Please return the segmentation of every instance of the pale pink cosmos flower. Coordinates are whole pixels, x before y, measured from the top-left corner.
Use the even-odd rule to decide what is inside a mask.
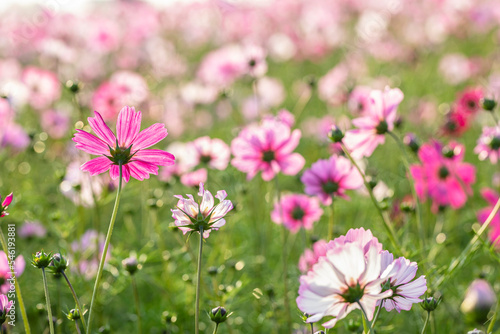
[[[462,162],[465,150],[463,145],[452,142],[446,147],[435,141],[421,146],[418,155],[422,165],[414,165],[410,166],[410,172],[415,181],[415,187],[417,194],[422,201],[429,197],[433,200],[432,209],[435,213],[441,207],[448,205],[455,209],[462,207],[466,202],[468,194],[472,193],[471,185],[475,182],[475,167],[470,164]]]
[[[344,64],[340,64],[333,68],[318,81],[318,90],[319,98],[324,101],[333,106],[337,106],[341,104],[345,101],[347,92],[347,88],[346,86],[349,75],[349,71],[348,67]]]
[[[473,312],[484,312],[485,316],[495,304],[497,299],[495,291],[492,287],[489,282],[483,279],[475,279],[470,285],[467,289],[465,297],[460,307],[461,311],[466,314]]]
[[[61,85],[55,73],[31,66],[24,69],[21,80],[29,90],[28,96],[30,105],[37,109],[42,109],[48,106],[59,98],[61,94]]]
[[[204,183],[207,181],[208,173],[206,168],[200,168],[200,169],[182,174],[180,178],[180,182],[184,185],[189,187],[193,187],[197,186],[201,183],[200,182]]]
[[[403,93],[398,89],[391,89],[387,87],[384,91],[374,90],[370,93],[370,102],[366,111],[362,117],[354,119],[351,123],[358,128],[346,132],[343,142],[350,151],[353,158],[357,159],[370,156],[378,145],[385,143],[385,133],[394,129],[394,123],[396,120],[396,113],[398,105],[403,99]]]
[[[305,184],[305,194],[318,196],[321,201],[324,205],[328,205],[332,203],[332,198],[336,196],[348,199],[348,196],[345,194],[346,190],[357,189],[363,185],[363,179],[357,170],[353,167],[348,159],[344,157],[334,155],[327,160],[321,159],[312,164],[311,168],[306,170],[300,179]]]
[[[226,169],[230,159],[230,150],[228,145],[220,139],[216,138],[211,138],[207,136],[203,136],[196,139],[188,144],[189,153],[193,155],[192,163],[194,163],[193,167],[200,164],[204,164],[211,168],[221,170]]]
[[[10,288],[10,282],[8,280],[12,278],[11,269],[9,265],[9,260],[4,252],[0,250],[0,281],[2,282],[0,286],[0,293],[7,293]],[[12,262],[13,267],[16,277],[18,277],[24,272],[26,264],[24,259],[22,255],[18,255]]]
[[[192,166],[195,166],[194,156],[191,154],[187,143],[179,142],[174,142],[167,146],[167,151],[171,153],[175,156],[175,164],[170,166],[161,167],[158,177],[161,181],[167,182],[170,181],[173,176],[180,177],[191,170]],[[200,183],[198,182],[196,185]]]
[[[479,160],[484,160],[489,159],[492,164],[496,164],[498,162],[500,155],[500,125],[496,125],[495,127],[484,127],[480,136],[474,149],[474,153],[478,154]]]
[[[70,117],[62,112],[53,110],[48,110],[43,112],[40,119],[41,123],[42,129],[48,133],[51,138],[58,139],[63,138],[69,129]]]
[[[196,76],[204,83],[219,87],[225,87],[229,86],[237,79],[247,73],[248,69],[248,63],[242,48],[238,45],[231,44],[209,53],[202,60]]]
[[[175,225],[185,234],[189,232],[199,232],[203,228],[203,237],[207,238],[212,230],[217,230],[226,224],[224,217],[229,211],[233,209],[233,205],[231,201],[224,199],[228,196],[225,190],[219,190],[214,198],[219,199],[220,203],[215,205],[213,196],[210,191],[204,189],[204,183],[200,183],[198,195],[202,197],[201,203],[197,203],[191,194],[187,194],[188,199],[180,195],[173,196],[178,198],[177,208],[171,210],[172,216],[175,220]]]
[[[12,202],[13,198],[13,193],[8,194],[3,201],[0,206],[0,217],[3,217],[9,215],[9,214],[7,211],[7,210],[9,206]],[[0,202],[2,199],[1,194],[0,196]]]
[[[314,222],[318,222],[323,213],[317,198],[312,198],[305,195],[297,194],[289,194],[282,197],[280,202],[275,203],[274,209],[271,213],[271,217],[272,221],[278,224],[282,224],[293,233],[295,233],[302,227],[307,230],[312,229]]]
[[[498,193],[492,189],[488,188],[483,188],[481,192],[482,197],[487,201],[489,205],[485,208],[482,209],[477,212],[477,218],[480,223],[484,224],[491,213],[494,207],[499,199]],[[500,215],[498,212],[493,218],[489,226],[489,231],[488,235],[491,242],[496,248],[500,250]]]
[[[312,269],[313,265],[317,263],[320,257],[325,256],[327,251],[327,241],[321,239],[314,243],[311,249],[306,249],[302,255],[300,256],[298,266],[299,270],[303,273],[307,273],[308,271]]]
[[[418,267],[416,262],[411,262],[407,259],[403,257],[393,260],[393,255],[387,251],[382,251],[382,257],[381,278],[389,279],[388,280],[389,287],[393,292],[392,296],[383,301],[383,306],[387,311],[391,311],[394,309],[399,313],[403,310],[409,311],[413,304],[423,301],[420,298],[427,290],[426,280],[424,274],[412,281],[416,274]]]
[[[371,88],[364,86],[356,86],[349,95],[347,103],[348,107],[352,114],[357,116],[362,115],[367,111],[370,105],[370,98]]]
[[[79,274],[87,280],[94,278],[97,273],[99,263],[98,261],[102,256],[104,248],[105,238],[103,234],[93,230],[88,230],[81,236],[80,240],[76,240],[71,243],[71,251],[68,255],[70,262],[76,264],[71,266],[71,270]],[[108,251],[106,255],[106,262],[111,258],[111,253],[112,245],[109,245]]]
[[[305,159],[300,154],[292,152],[298,144],[301,137],[301,132],[297,129],[291,131],[290,127],[282,122],[274,120],[264,120],[261,125],[251,125],[242,130],[237,138],[234,139],[231,144],[231,150],[234,156],[232,161],[232,165],[241,171],[247,173],[247,179],[251,179],[260,171],[262,171],[262,177],[266,182],[272,179],[280,172],[289,175],[295,175],[301,170],[305,163]]]
[[[109,82],[104,82],[97,88],[92,97],[91,103],[94,110],[99,110],[105,120],[109,120],[114,119],[118,110],[126,103],[126,99],[128,90],[125,86],[119,83]]]
[[[36,237],[41,238],[45,237],[45,236],[47,232],[45,228],[40,222],[34,221],[26,221],[19,229],[18,233],[21,238],[31,238]]]
[[[128,182],[131,176],[139,180],[149,179],[149,174],[158,175],[158,166],[168,166],[174,164],[175,159],[173,155],[162,150],[154,149],[144,149],[157,143],[166,137],[168,133],[163,123],[156,123],[140,132],[141,121],[142,115],[140,111],[136,112],[134,107],[124,107],[119,113],[116,127],[117,131],[116,137],[96,110],[94,118],[88,117],[91,129],[96,133],[98,137],[79,129],[73,138],[76,143],[76,147],[90,154],[101,156],[85,163],[80,167],[84,171],[89,171],[92,176],[103,173],[109,170],[112,179],[118,178],[120,174],[120,165],[123,179]]]
[[[312,323],[319,321],[324,317],[329,316],[334,318],[321,324],[326,328],[333,328],[338,320],[342,319],[353,310],[362,308],[366,314],[368,321],[372,320],[378,301],[392,296],[392,290],[382,291],[382,284],[385,279],[380,278],[381,262],[381,254],[377,247],[371,243],[367,251],[358,243],[354,242],[339,245],[327,251],[326,255],[320,258],[318,262],[307,274],[300,277],[299,295],[296,301],[300,310],[309,315],[307,322]]]
[[[14,301],[9,301],[7,296],[5,294],[1,294],[0,297],[0,313],[2,316],[6,316],[9,312],[12,307],[13,307]]]

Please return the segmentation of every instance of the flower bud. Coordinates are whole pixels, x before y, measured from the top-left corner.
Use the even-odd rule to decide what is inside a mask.
[[[76,321],[76,320],[80,319],[80,311],[79,313],[78,309],[71,309],[67,315],[67,318],[72,321]]]
[[[228,314],[225,308],[220,306],[217,307],[212,309],[209,315],[212,321],[218,324],[225,322],[227,319],[232,313],[230,313]]]
[[[127,258],[122,261],[122,264],[125,270],[129,272],[130,275],[132,275],[138,270],[142,267],[140,265],[138,262],[136,257],[134,256],[132,256]]]
[[[34,267],[39,268],[45,268],[49,266],[52,260],[52,254],[50,253],[46,254],[43,250],[39,252],[38,252],[32,256],[32,261],[31,263]]]
[[[75,94],[79,92],[80,88],[80,84],[78,82],[70,80],[68,80],[65,85],[68,90]]]
[[[493,99],[484,98],[483,100],[482,98],[481,104],[482,108],[487,111],[493,111],[495,108],[497,104],[497,102]]]
[[[420,149],[420,144],[417,138],[414,134],[410,133],[406,134],[403,139],[404,144],[410,148],[414,153],[418,153],[419,147]]]
[[[476,279],[471,284],[467,290],[464,300],[460,307],[461,311],[465,314],[470,321],[482,323],[486,321],[490,310],[496,302],[496,295],[490,284],[485,279]]]
[[[333,125],[332,128],[328,134],[328,136],[332,142],[337,143],[341,142],[344,137],[344,133],[337,126]]]
[[[438,306],[440,303],[442,299],[442,297],[437,298],[431,297],[426,297],[420,304],[423,309],[428,312],[434,311]]]
[[[68,266],[68,262],[61,254],[57,253],[52,256],[52,260],[49,265],[48,269],[51,270],[54,275],[59,275],[66,270]]]

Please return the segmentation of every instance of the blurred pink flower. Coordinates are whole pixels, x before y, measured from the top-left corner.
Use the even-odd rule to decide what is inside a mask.
[[[11,262],[12,268],[15,273],[16,277],[18,277],[24,272],[26,264],[24,259],[22,255],[17,256],[14,260],[6,255],[3,251],[0,251],[0,279],[1,283],[0,288],[0,292],[5,294],[9,291],[11,282],[7,281],[12,278],[11,272],[11,268],[9,265],[9,261]]]
[[[317,198],[312,198],[305,195],[297,194],[290,194],[288,195],[284,195],[279,203],[275,203],[274,209],[271,213],[271,217],[272,221],[278,224],[282,224],[293,233],[295,233],[302,227],[307,230],[312,229],[313,223],[319,221],[323,213]]]
[[[232,141],[231,146],[231,150],[234,156],[232,161],[232,165],[241,171],[247,173],[247,179],[251,179],[260,171],[262,171],[262,178],[266,181],[273,179],[280,171],[287,175],[295,175],[301,170],[305,162],[304,158],[299,153],[292,153],[298,144],[301,137],[301,132],[297,129],[292,131],[287,125],[279,121],[273,120],[264,120],[261,125],[251,125],[245,128],[240,132],[239,136]]]
[[[340,64],[333,68],[318,81],[318,90],[319,98],[324,101],[331,105],[336,106],[340,105],[345,101],[347,93],[347,88],[346,86],[349,74],[348,67],[344,64]]]
[[[363,184],[363,180],[360,174],[351,164],[347,158],[340,156],[332,156],[327,160],[321,159],[312,164],[311,168],[305,171],[301,179],[305,186],[305,194],[318,196],[324,205],[330,205],[333,197],[338,196],[347,199],[346,190],[359,188]]]
[[[467,88],[460,93],[456,102],[467,114],[471,116],[477,113],[481,108],[481,100],[484,96],[484,92],[482,88],[475,88],[469,87],[471,88]]]
[[[482,196],[490,205],[478,211],[477,216],[478,221],[483,224],[487,219],[493,210],[494,207],[499,199],[499,196],[497,192],[489,188],[484,188],[480,191]],[[496,248],[500,250],[500,213],[497,213],[493,218],[489,226],[489,238],[492,244],[496,245]]]
[[[53,110],[47,110],[42,113],[41,118],[41,125],[44,131],[48,133],[51,138],[58,139],[63,138],[67,132],[69,128],[70,118],[69,116],[61,112]]]
[[[192,167],[196,165],[195,158],[193,154],[191,154],[187,143],[178,142],[174,142],[167,147],[167,151],[175,156],[175,164],[170,166],[161,167],[158,177],[161,181],[167,182],[171,180],[172,176],[180,177],[185,173],[189,172]],[[207,181],[205,176],[205,180],[201,180],[193,185],[197,185],[201,182]]]
[[[474,149],[474,153],[478,154],[479,160],[484,160],[488,158],[492,164],[496,164],[498,162],[500,155],[500,125],[493,127],[484,127],[480,136]]]
[[[356,86],[350,93],[348,98],[347,105],[352,114],[356,116],[363,115],[366,113],[369,108],[371,102],[370,98],[371,88],[364,86]]]
[[[199,182],[205,183],[207,180],[207,171],[204,167],[199,169],[191,172],[187,172],[181,175],[180,180],[182,184],[189,187],[193,187],[197,186],[201,183]]]
[[[3,201],[0,206],[0,217],[3,217],[9,215],[9,214],[7,211],[7,210],[9,206],[12,202],[13,198],[13,193],[8,194]],[[0,202],[2,199],[1,194],[0,196]]]
[[[118,178],[120,174],[119,168],[121,164],[123,178],[127,183],[131,176],[139,180],[149,179],[149,174],[158,175],[158,166],[166,166],[174,164],[175,157],[167,152],[156,149],[144,149],[157,143],[166,137],[168,133],[163,123],[156,123],[139,133],[142,115],[140,111],[136,112],[133,107],[125,107],[119,112],[117,123],[117,135],[116,137],[96,110],[94,118],[88,118],[91,127],[98,137],[79,129],[73,138],[76,143],[76,147],[88,153],[101,156],[85,163],[80,167],[84,171],[89,171],[92,176],[103,173],[109,170],[112,179]]]
[[[242,76],[247,72],[248,64],[244,53],[240,46],[231,44],[209,53],[204,57],[197,72],[197,76],[202,82],[222,88],[229,86],[237,79]]]
[[[32,221],[27,221],[20,227],[18,233],[21,238],[29,238],[36,237],[41,238],[45,237],[45,236],[47,232],[45,228],[40,222]]]
[[[422,165],[411,165],[410,170],[411,174],[415,181],[415,185],[416,191],[421,200],[425,200],[428,196],[433,201],[432,208],[435,213],[440,206],[445,206],[449,205],[455,209],[462,207],[466,203],[467,197],[467,193],[472,193],[471,186],[475,181],[475,167],[470,164],[462,162],[465,150],[463,145],[451,142],[446,149],[439,142],[435,141],[421,146],[418,155]]]
[[[24,68],[21,80],[29,90],[29,94],[28,96],[30,105],[36,109],[42,109],[47,107],[61,96],[61,85],[55,73],[42,69],[31,66]]]
[[[9,312],[9,310],[13,307],[14,301],[9,301],[7,296],[5,294],[1,294],[0,297],[0,315],[1,313],[2,317],[6,317]]]
[[[466,314],[471,312],[484,313],[483,317],[486,318],[488,313],[495,304],[497,299],[495,291],[492,287],[489,282],[483,279],[475,279],[470,285],[467,289],[465,297],[460,307],[461,311]]]
[[[70,262],[76,264],[71,266],[71,270],[81,275],[84,279],[89,280],[95,277],[97,273],[99,261],[97,260],[101,258],[104,248],[105,236],[102,234],[90,229],[83,234],[79,240],[76,240],[71,243],[71,251],[68,255]],[[112,247],[110,244],[106,256],[106,262],[111,258],[111,251]]]
[[[175,220],[175,225],[185,234],[189,232],[198,232],[203,228],[203,237],[207,238],[212,230],[217,230],[226,224],[224,217],[229,211],[233,209],[233,205],[231,201],[224,199],[228,196],[225,190],[219,190],[214,198],[219,199],[220,203],[215,205],[213,196],[210,191],[204,189],[204,183],[200,183],[198,195],[202,197],[201,204],[196,202],[191,194],[187,194],[188,199],[180,195],[175,195],[179,200],[175,209],[171,209],[172,216]]]
[[[230,159],[230,150],[228,145],[223,141],[221,139],[204,136],[196,139],[188,144],[189,153],[193,155],[192,163],[194,167],[200,164],[204,164],[211,168],[221,170],[226,169]]]
[[[126,104],[126,96],[128,92],[127,88],[123,84],[108,82],[104,82],[97,88],[92,97],[92,108],[95,110],[99,110],[105,120],[110,120],[115,118],[117,112],[122,106]]]
[[[313,244],[312,249],[306,249],[299,259],[298,267],[301,272],[305,273],[312,269],[313,265],[317,263],[320,257],[325,256],[328,249],[327,246],[327,241],[323,240],[319,240]]]
[[[3,131],[3,135],[0,139],[0,147],[10,147],[14,152],[18,152],[22,151],[27,148],[30,143],[30,138],[26,132],[23,127],[15,123],[8,123],[2,131]]]
[[[351,123],[358,128],[347,131],[343,142],[347,148],[351,151],[353,158],[357,159],[370,156],[378,145],[385,143],[385,133],[393,130],[396,119],[396,113],[398,105],[403,99],[404,95],[398,88],[392,89],[387,87],[384,91],[376,90],[371,91],[370,96],[370,103],[363,116],[355,119]]]
[[[299,309],[310,316],[306,322],[311,323],[320,321],[325,316],[335,317],[322,324],[325,328],[333,328],[338,320],[342,319],[353,310],[363,308],[369,322],[373,319],[377,301],[387,298],[392,295],[392,290],[382,291],[382,284],[385,279],[380,277],[381,265],[381,255],[379,249],[371,243],[366,251],[359,243],[354,242],[339,245],[327,251],[326,255],[319,258],[319,260],[307,274],[300,277],[299,295],[296,301]]]
[[[460,137],[463,133],[469,129],[470,123],[471,118],[467,111],[463,106],[459,105],[455,105],[445,116],[445,122],[442,128],[443,133],[449,136]]]

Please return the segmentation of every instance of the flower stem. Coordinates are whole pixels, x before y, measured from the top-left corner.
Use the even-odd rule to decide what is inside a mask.
[[[78,334],[81,334],[81,331],[78,325],[78,323],[79,322],[75,321],[76,330]]]
[[[311,330],[311,334],[314,334],[314,324],[312,323],[310,323]]]
[[[383,306],[384,300],[382,300],[373,319],[371,324],[372,328],[373,329],[380,313],[381,309]]]
[[[428,311],[427,313],[427,317],[425,321],[424,325],[422,329],[421,334],[424,334],[427,328],[428,322],[429,322],[430,314],[432,312]]]
[[[486,332],[489,333],[493,333],[493,328],[495,327],[496,319],[497,321],[497,316],[500,310],[500,298],[497,298],[497,303],[496,305],[494,314],[490,321],[490,323],[488,327]]]
[[[411,175],[408,156],[404,146],[402,142],[398,136],[394,132],[389,131],[388,133],[394,140],[397,144],[400,150],[403,154],[403,163],[408,174],[408,179],[410,186],[413,199],[415,203],[416,216],[417,222],[417,227],[419,231],[422,248],[424,251],[426,248],[426,242],[425,233],[422,221],[422,216],[419,199],[416,192],[415,187],[413,176]]]
[[[95,304],[100,281],[102,276],[105,261],[113,229],[116,218],[117,213],[120,199],[122,187],[122,166],[123,165],[119,164],[119,184],[116,196],[113,210],[108,229],[107,235],[105,241],[103,252],[101,258],[93,291],[89,312],[88,324],[86,334],[91,334],[92,319],[93,311]],[[97,248],[97,253],[99,250]]]
[[[76,306],[79,312],[80,316],[80,317],[84,331],[86,331],[86,326],[84,314],[79,300],[73,287],[64,271],[62,271],[62,274],[66,281],[71,291],[76,304]],[[78,324],[75,325],[78,327]]]
[[[23,320],[23,322],[26,334],[31,334],[31,331],[27,316],[26,310],[22,296],[21,291],[16,275],[14,268],[10,265],[9,264],[9,268],[11,273],[11,277],[14,281],[16,292],[18,302]],[[8,250],[6,240],[3,233],[3,231],[0,227],[0,239],[3,250],[7,257],[9,253]]]
[[[216,323],[213,333],[214,334],[216,334],[218,329],[219,324],[217,323]]]
[[[288,330],[288,334],[292,332],[292,327],[290,309],[288,295],[288,291],[287,256],[288,258],[287,249],[287,231],[285,226],[283,223],[282,234],[282,251],[283,271],[284,293],[284,302],[286,321]],[[275,180],[277,196],[277,200],[279,205],[281,220],[284,224],[283,210],[282,210],[280,189],[278,180],[278,176],[276,176]]]
[[[399,244],[391,223],[382,211],[375,197],[371,188],[368,184],[366,177],[364,173],[356,162],[352,157],[347,149],[342,142],[341,146],[344,152],[349,159],[353,165],[358,171],[362,177],[363,181],[372,201],[378,212],[384,224],[385,230],[386,228],[387,235],[393,246],[399,253],[402,253],[402,250]]]
[[[195,333],[198,334],[199,332],[199,310],[200,290],[201,268],[202,255],[203,245],[203,228],[201,225],[199,230],[200,236],[199,250],[198,259],[197,271],[196,292],[195,313]]]
[[[333,235],[334,221],[334,200],[332,196],[332,203],[330,207],[330,212],[328,228],[328,239],[326,240],[332,240]]]
[[[445,274],[438,279],[435,284],[435,288],[436,290],[453,274],[455,270],[463,266],[465,263],[469,255],[473,253],[475,244],[480,238],[483,233],[487,229],[498,212],[500,208],[500,197],[493,209],[484,223],[481,227],[476,233],[476,234],[462,252],[459,257],[453,260],[450,264]]]
[[[362,305],[358,301],[358,304],[362,312],[363,316],[363,320],[364,332],[365,330],[366,334],[370,334],[372,330],[372,328],[371,324],[368,320],[367,314],[366,313]]]
[[[132,282],[132,286],[133,290],[134,298],[136,306],[136,310],[138,319],[138,334],[141,334],[142,332],[141,317],[140,312],[139,295],[136,282],[135,280],[135,276],[132,275],[131,278]]]
[[[47,282],[46,278],[45,269],[46,268],[42,267],[42,271],[44,287],[45,294],[46,300],[49,324],[50,332],[52,334],[54,334],[53,318],[52,313],[50,300]]]

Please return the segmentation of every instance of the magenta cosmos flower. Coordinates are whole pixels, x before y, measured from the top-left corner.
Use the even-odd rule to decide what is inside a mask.
[[[478,221],[483,224],[487,219],[499,199],[498,193],[493,190],[489,188],[485,188],[480,191],[482,196],[489,204],[489,206],[478,211],[477,216]],[[489,226],[489,238],[493,245],[494,244],[496,248],[500,250],[500,215],[498,212],[493,218]]]
[[[352,242],[339,245],[327,251],[326,255],[320,258],[318,263],[314,265],[307,275],[301,276],[300,281],[299,295],[296,301],[298,306],[301,311],[310,315],[306,322],[314,323],[329,315],[334,318],[322,324],[326,328],[331,328],[341,319],[354,310],[363,308],[369,321],[373,319],[374,312],[378,301],[392,296],[392,290],[382,291],[381,283],[386,279],[380,278],[381,262],[381,253],[375,245],[370,243],[367,252],[358,242]]]
[[[450,206],[455,209],[462,207],[465,203],[467,199],[467,194],[472,192],[470,185],[475,182],[475,167],[470,164],[462,162],[464,154],[464,146],[453,142],[446,147],[435,141],[422,145],[418,154],[422,165],[411,165],[410,171],[415,181],[415,185],[416,191],[421,200],[425,200],[428,196],[433,202],[433,211],[436,212],[439,207]]]
[[[318,199],[299,194],[290,194],[282,197],[280,202],[275,204],[274,209],[271,214],[271,219],[278,224],[282,224],[293,233],[295,233],[302,227],[307,230],[312,228],[314,222],[318,222],[324,211],[320,207]]]
[[[260,171],[262,171],[262,178],[266,181],[273,179],[280,171],[287,175],[295,175],[301,170],[305,163],[305,159],[300,154],[292,152],[298,144],[301,137],[301,133],[298,129],[291,131],[289,126],[277,120],[264,120],[261,125],[251,125],[241,131],[238,137],[233,140],[231,144],[231,149],[234,156],[232,161],[232,165],[241,171],[247,173],[247,179],[251,179]]]
[[[12,279],[11,267],[10,269],[9,262],[10,260],[3,251],[0,251],[0,282],[2,282],[0,286],[0,293],[7,293],[10,288],[10,282],[6,280]],[[22,255],[18,255],[12,263],[13,268],[17,278],[24,272],[26,263]]]
[[[12,193],[8,195],[7,195],[3,202],[1,203],[0,208],[0,217],[3,217],[8,215],[8,212],[6,211],[11,203],[13,199],[13,193]],[[1,194],[0,196],[0,202],[2,199]]]
[[[477,142],[477,145],[474,150],[474,153],[478,154],[478,158],[481,160],[489,159],[492,164],[496,164],[499,159],[500,155],[500,126],[498,125],[494,127],[484,127],[481,135]]]
[[[13,305],[13,301],[9,301],[7,296],[3,294],[1,294],[0,297],[0,324],[4,322],[9,311]]]
[[[202,197],[201,203],[197,203],[191,194],[187,194],[187,199],[180,195],[173,196],[178,198],[177,208],[172,210],[172,216],[175,220],[175,225],[185,234],[189,232],[198,232],[203,228],[203,237],[207,239],[212,229],[216,230],[225,225],[225,221],[224,217],[229,211],[233,209],[233,205],[231,201],[224,199],[228,196],[225,190],[219,190],[215,197],[221,202],[215,206],[214,197],[209,191],[204,189],[204,184],[200,182],[198,195]]]
[[[84,171],[89,171],[91,175],[96,175],[110,170],[111,179],[118,179],[121,165],[123,178],[127,183],[131,176],[139,180],[149,179],[149,174],[158,175],[158,166],[169,166],[173,164],[175,159],[173,155],[162,150],[154,149],[144,149],[157,143],[166,137],[168,133],[163,124],[157,123],[140,132],[142,114],[139,110],[137,113],[133,107],[124,107],[119,113],[116,127],[117,131],[117,137],[108,127],[99,113],[95,110],[95,118],[88,117],[89,125],[98,137],[79,129],[72,140],[77,143],[76,147],[88,153],[101,156],[85,163],[80,167]]]
[[[393,130],[396,117],[397,108],[404,96],[400,89],[391,89],[387,87],[384,91],[376,90],[371,91],[369,102],[362,117],[354,119],[351,123],[358,128],[347,131],[343,141],[355,159],[359,159],[363,157],[369,157],[378,145],[385,143],[385,133]]]
[[[347,199],[349,198],[345,193],[346,190],[359,188],[363,183],[363,179],[357,170],[353,168],[350,162],[347,158],[340,156],[333,156],[328,160],[319,160],[313,164],[310,169],[306,170],[300,180],[305,184],[305,194],[318,196],[322,203],[325,205],[331,204],[333,196],[337,196]]]

